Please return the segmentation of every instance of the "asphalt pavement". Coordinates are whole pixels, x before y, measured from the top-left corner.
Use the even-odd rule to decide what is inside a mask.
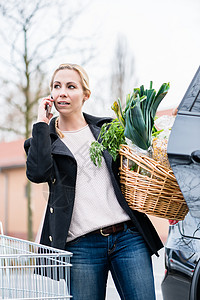
[[[161,291],[161,283],[164,277],[165,268],[164,267],[164,248],[159,251],[159,257],[156,257],[155,254],[152,258],[154,274],[155,281],[156,299],[157,300],[163,300],[162,294]],[[109,275],[107,292],[106,299],[107,300],[120,300],[120,298],[115,288],[111,275]]]

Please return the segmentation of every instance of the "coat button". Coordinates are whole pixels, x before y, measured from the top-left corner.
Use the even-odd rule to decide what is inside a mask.
[[[52,181],[52,184],[55,184],[56,180],[56,179],[55,177]]]
[[[50,207],[50,213],[53,213],[54,211],[52,207]]]
[[[53,239],[52,236],[49,236],[49,239],[52,243]]]

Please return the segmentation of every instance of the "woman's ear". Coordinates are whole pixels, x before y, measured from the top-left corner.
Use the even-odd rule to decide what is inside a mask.
[[[86,94],[85,92],[84,99],[83,97],[84,102],[90,98],[90,93],[88,91]]]

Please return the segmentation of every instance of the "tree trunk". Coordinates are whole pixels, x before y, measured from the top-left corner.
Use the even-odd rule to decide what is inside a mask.
[[[24,31],[24,59],[25,71],[26,85],[24,88],[25,100],[26,110],[25,117],[26,139],[30,137],[30,113],[31,115],[30,105],[31,101],[30,96],[30,82],[29,63],[28,57],[27,40],[27,31],[25,25],[23,29]],[[27,213],[28,233],[28,240],[32,241],[33,239],[33,233],[32,208],[31,201],[32,203],[31,196],[31,183],[28,179],[27,184],[27,209],[28,213]]]

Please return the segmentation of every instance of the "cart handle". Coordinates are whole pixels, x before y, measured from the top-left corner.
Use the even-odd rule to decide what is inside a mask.
[[[3,235],[3,226],[1,220],[0,223],[0,234]]]

